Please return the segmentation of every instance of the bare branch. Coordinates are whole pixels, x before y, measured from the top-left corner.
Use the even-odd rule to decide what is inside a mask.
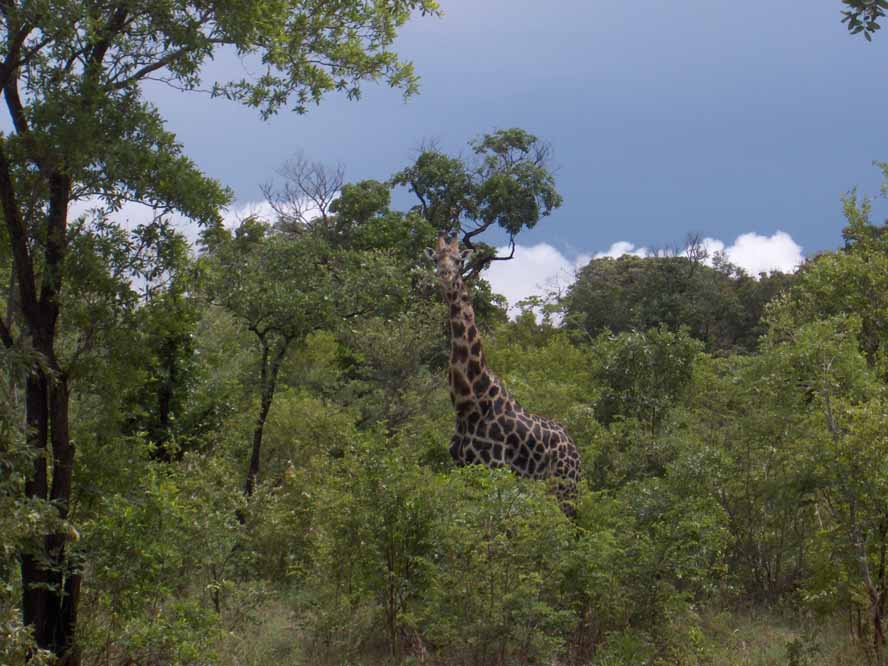
[[[283,180],[283,185],[277,189],[272,182],[262,186],[262,193],[279,218],[282,226],[294,232],[309,227],[319,219],[325,227],[330,223],[330,206],[337,197],[345,181],[345,169],[341,164],[334,167],[330,167],[320,162],[312,162],[299,152],[276,171]]]

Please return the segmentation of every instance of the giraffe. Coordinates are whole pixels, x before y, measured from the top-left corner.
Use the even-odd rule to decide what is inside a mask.
[[[491,468],[508,466],[520,476],[536,479],[555,478],[557,496],[565,513],[570,516],[576,515],[573,503],[580,472],[580,459],[577,447],[560,424],[525,411],[511,395],[500,380],[487,367],[469,293],[462,277],[462,268],[472,250],[460,250],[456,237],[449,242],[439,235],[435,248],[426,248],[426,256],[435,262],[437,275],[442,285],[449,310],[451,349],[448,374],[451,400],[456,412],[455,432],[451,440],[450,452],[457,465],[482,464]]]

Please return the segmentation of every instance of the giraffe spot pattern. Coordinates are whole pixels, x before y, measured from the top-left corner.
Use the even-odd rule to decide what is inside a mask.
[[[468,350],[465,346],[461,345],[454,345],[451,354],[451,362],[454,363],[464,364],[468,360],[469,356]]]
[[[573,515],[571,500],[575,497],[576,483],[579,479],[579,455],[575,445],[560,424],[527,413],[510,400],[491,404],[487,400],[474,403],[472,411],[465,418],[456,420],[461,445],[450,448],[456,464],[483,464],[489,467],[507,466],[520,476],[536,479],[556,478],[555,492],[567,514]],[[507,403],[512,409],[511,416],[507,418],[503,411]]]
[[[464,396],[471,395],[472,390],[470,385],[460,371],[453,371],[453,381],[452,383],[456,393]]]
[[[526,412],[514,401],[498,379],[486,368],[481,341],[468,293],[458,273],[455,278],[443,279],[449,308],[452,348],[450,358],[449,379],[452,400],[456,410],[456,429],[450,447],[450,454],[456,463],[462,465],[479,463],[491,467],[507,466],[521,476],[538,479],[555,478],[555,491],[564,511],[570,515],[574,514],[571,504],[580,474],[580,457],[575,444],[560,424]],[[444,254],[457,253],[459,249],[455,242],[449,244],[439,241],[438,252],[439,260]]]

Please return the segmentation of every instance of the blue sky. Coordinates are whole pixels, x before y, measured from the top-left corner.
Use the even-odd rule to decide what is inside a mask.
[[[420,95],[405,102],[398,91],[371,84],[357,103],[333,94],[303,117],[289,111],[263,122],[255,111],[230,102],[155,86],[147,91],[198,166],[234,190],[237,200],[231,216],[261,200],[260,188],[287,158],[300,151],[309,159],[346,166],[348,180],[383,179],[412,161],[420,144],[433,139],[446,151],[460,151],[469,139],[497,128],[521,126],[552,144],[564,206],[520,238],[516,261],[496,264],[489,277],[494,287],[514,300],[555,279],[568,282],[573,269],[596,254],[657,249],[681,243],[689,232],[698,232],[752,273],[767,267],[791,268],[805,255],[837,247],[841,241],[841,195],[856,185],[869,194],[878,191],[879,174],[871,162],[888,158],[888,29],[871,44],[846,32],[839,0],[661,0],[609,1],[442,0],[443,18],[417,18],[404,27],[396,48],[403,58],[413,61],[423,81]],[[239,78],[248,67],[230,54],[222,53],[207,67],[207,79]],[[402,193],[395,202],[405,207],[411,201]],[[504,239],[494,234],[484,240],[495,243]],[[882,221],[888,206],[876,207]]]
[[[656,248],[678,242],[691,230],[730,242],[740,234],[786,232],[808,253],[837,246],[842,223],[839,196],[854,185],[875,192],[879,177],[871,162],[888,156],[888,34],[878,34],[873,45],[848,35],[840,19],[841,2],[833,0],[800,3],[796,0],[722,1],[551,2],[443,0],[444,18],[418,18],[405,27],[398,42],[399,53],[414,62],[422,79],[422,93],[405,104],[397,91],[371,85],[358,103],[331,95],[304,117],[285,112],[265,123],[254,112],[224,101],[166,91],[151,92],[190,154],[208,173],[234,188],[240,203],[260,199],[259,187],[289,155],[300,149],[311,159],[344,164],[350,179],[384,178],[410,161],[421,141],[434,138],[447,150],[459,150],[467,139],[498,127],[521,126],[552,142],[565,206],[521,239],[521,244],[549,243],[569,257],[605,249],[618,240]],[[223,74],[242,65],[223,57],[208,72]]]

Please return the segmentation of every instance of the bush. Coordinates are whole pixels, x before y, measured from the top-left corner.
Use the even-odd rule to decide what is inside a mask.
[[[577,619],[574,611],[563,603],[575,540],[574,528],[542,484],[520,480],[506,470],[492,471],[477,465],[457,470],[444,480],[441,509],[434,531],[434,574],[419,611],[423,633],[440,654],[461,663],[546,663],[561,651]]]

